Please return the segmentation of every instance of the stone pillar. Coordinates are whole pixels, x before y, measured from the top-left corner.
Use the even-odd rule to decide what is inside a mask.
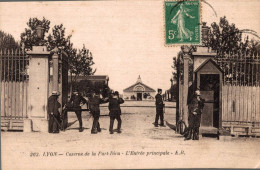
[[[187,102],[188,96],[189,80],[189,61],[190,55],[187,53],[185,53],[183,58],[184,60],[184,73],[183,80],[184,78],[183,94],[183,120],[188,127],[188,107]]]
[[[47,104],[49,91],[49,60],[50,52],[48,52],[46,47],[44,46],[33,46],[33,50],[26,53],[30,56],[29,66],[30,64],[29,71],[29,94],[28,99],[29,97],[28,114],[28,120],[24,120],[28,123],[25,123],[24,130],[26,132],[32,131],[48,132],[48,123],[47,108]]]
[[[59,87],[58,82],[58,70],[59,62],[58,58],[57,49],[54,49],[54,53],[52,57],[53,65],[53,85],[52,83],[53,87],[52,90],[54,91],[58,91]]]

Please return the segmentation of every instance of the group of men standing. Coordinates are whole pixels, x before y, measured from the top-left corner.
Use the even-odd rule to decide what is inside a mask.
[[[82,120],[82,108],[81,106],[88,103],[89,107],[90,113],[93,118],[93,122],[91,132],[91,134],[96,134],[101,131],[100,122],[99,124],[100,110],[100,104],[109,102],[108,108],[109,108],[110,123],[109,130],[110,134],[113,134],[113,126],[115,118],[118,121],[117,132],[121,134],[121,126],[122,122],[121,117],[121,113],[120,104],[124,103],[123,99],[119,97],[119,93],[116,91],[111,93],[109,97],[105,98],[104,99],[101,95],[99,90],[94,90],[91,94],[87,99],[80,95],[78,91],[79,90],[74,90],[72,95],[68,103],[63,109],[69,109],[70,111],[74,111],[76,115],[79,122],[79,132],[82,132],[84,130]],[[53,91],[51,96],[49,97],[48,102],[49,125],[49,133],[59,133],[59,129],[61,128],[61,123],[60,114],[58,110],[61,106],[62,105],[58,102],[59,92],[55,91]]]
[[[75,111],[75,113],[79,122],[79,132],[83,132],[82,115],[82,110],[81,105],[88,103],[90,111],[90,113],[93,117],[93,122],[91,132],[91,134],[96,134],[101,131],[99,120],[100,116],[100,104],[109,102],[108,109],[109,109],[110,123],[109,129],[110,135],[114,133],[113,127],[115,118],[118,121],[117,132],[121,134],[121,126],[122,122],[121,117],[121,111],[120,104],[124,103],[123,99],[119,97],[119,93],[116,91],[106,98],[101,97],[99,90],[95,90],[90,96],[90,97],[86,99],[82,96],[81,96],[77,90],[75,90],[68,103],[71,110]],[[200,96],[200,91],[196,90],[194,94],[188,104],[189,112],[188,122],[189,124],[186,130],[184,135],[186,141],[191,139],[195,140],[199,140],[199,130],[201,118],[202,110],[204,106],[204,100]],[[60,121],[61,123],[60,114],[58,110],[61,106],[61,105],[58,101],[59,92],[53,91],[51,96],[49,97],[48,102],[49,126],[49,133],[59,133],[59,129],[61,128]],[[162,98],[162,89],[158,89],[158,93],[155,97],[156,113],[154,126],[156,127],[160,126],[165,127],[164,122],[164,111],[165,105]],[[160,120],[160,124],[158,124],[159,118]]]

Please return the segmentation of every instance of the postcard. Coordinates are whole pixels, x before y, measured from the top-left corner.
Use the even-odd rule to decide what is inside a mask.
[[[1,145],[1,169],[25,169],[29,170],[46,169],[167,169],[194,168],[260,168],[260,21],[260,1],[225,0],[112,0],[110,1],[29,1],[0,2],[0,45]]]

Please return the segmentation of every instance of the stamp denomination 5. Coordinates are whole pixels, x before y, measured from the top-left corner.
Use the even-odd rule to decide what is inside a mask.
[[[165,13],[165,41],[166,45],[179,44],[200,44],[200,2],[201,1],[198,0],[194,1],[165,1],[164,7]]]

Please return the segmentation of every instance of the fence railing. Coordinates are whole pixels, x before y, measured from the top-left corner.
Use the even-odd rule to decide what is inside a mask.
[[[0,62],[1,70],[0,68],[1,101],[1,117],[4,119],[21,119],[27,117],[27,110],[28,100],[27,96],[28,92],[28,81],[29,77],[28,76],[29,60],[28,56],[24,55],[24,53],[18,50],[14,51],[15,50],[0,50]]]
[[[224,54],[226,55],[215,57],[214,59],[215,61],[223,71],[222,98],[222,125],[225,126],[236,125],[243,126],[243,125],[255,127],[260,127],[260,58],[259,54],[252,55],[242,54]],[[178,100],[179,104],[178,112],[181,113],[183,112],[183,86],[182,75],[183,71],[178,70],[179,76],[179,96]],[[192,82],[193,74],[191,71],[189,74],[189,79],[190,83]],[[183,62],[180,62],[179,68],[183,69]],[[192,60],[190,60],[190,65],[192,65]],[[189,67],[190,70],[193,67]]]
[[[250,124],[253,126],[260,126],[260,87],[258,86],[253,86],[233,85],[224,85],[222,88],[222,116],[223,124],[239,124],[241,125]]]
[[[258,54],[256,55],[236,54],[234,55],[227,54],[225,56],[219,57],[215,59],[223,71],[223,77],[222,100],[222,114],[223,124],[236,124],[245,125],[260,126],[260,72],[260,58]]]
[[[254,86],[259,86],[260,84],[260,58],[258,54],[256,55],[237,54],[233,55],[227,54],[226,55],[219,57],[215,58],[215,60],[219,65],[223,71],[223,81],[224,85],[229,84],[233,85]]]

